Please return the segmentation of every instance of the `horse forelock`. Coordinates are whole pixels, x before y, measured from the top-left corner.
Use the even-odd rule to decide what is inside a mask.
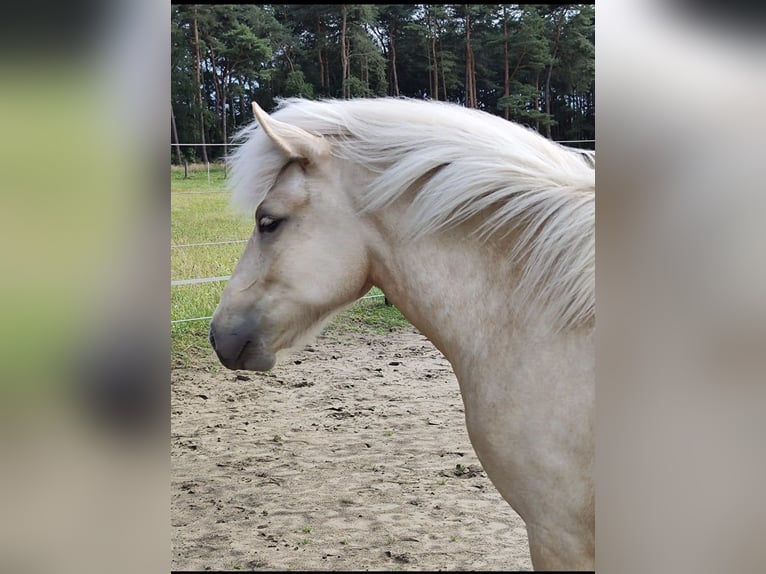
[[[367,212],[381,208],[414,189],[418,189],[402,223],[404,233],[413,239],[458,225],[477,215],[484,215],[483,222],[474,231],[479,238],[502,237],[516,231],[514,244],[509,247],[509,257],[524,262],[522,276],[516,291],[531,310],[540,302],[555,315],[560,327],[575,327],[593,320],[595,309],[595,154],[563,147],[526,128],[493,115],[447,103],[395,98],[314,101],[294,98],[282,100],[274,117],[330,139],[332,152],[339,159],[360,164],[376,174],[372,184],[361,192],[360,203]],[[238,134],[244,143],[232,157],[233,204],[252,213],[268,192],[286,160],[253,124]]]
[[[286,159],[270,141],[262,129],[261,130],[254,122],[238,132],[233,140],[241,144],[237,150],[226,159],[227,164],[231,167],[230,175],[227,182],[227,187],[232,191],[231,204],[238,212],[252,217],[255,211],[273,185],[278,175],[286,163]]]

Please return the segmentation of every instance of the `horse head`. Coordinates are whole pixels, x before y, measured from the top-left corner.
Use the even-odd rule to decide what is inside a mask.
[[[371,286],[368,279],[368,259],[363,222],[358,218],[350,196],[346,191],[345,169],[330,153],[330,143],[324,138],[270,116],[253,102],[254,113],[262,132],[253,136],[267,139],[284,159],[283,166],[255,211],[255,229],[224,290],[211,322],[209,339],[221,362],[228,368],[263,371],[274,367],[277,351],[294,347],[315,333],[334,312],[363,295]]]

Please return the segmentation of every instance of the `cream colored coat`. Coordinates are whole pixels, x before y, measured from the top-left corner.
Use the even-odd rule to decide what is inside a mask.
[[[594,346],[593,223],[594,170],[570,151],[555,149],[549,170],[564,172],[559,181],[549,178],[539,187],[545,198],[523,203],[524,194],[515,188],[505,199],[523,199],[504,219],[492,218],[498,197],[473,212],[453,202],[449,218],[428,219],[421,195],[445,189],[435,180],[462,160],[458,154],[399,184],[399,191],[381,199],[381,168],[363,163],[364,143],[349,145],[357,135],[349,121],[338,132],[299,127],[269,116],[254,104],[254,112],[263,132],[252,130],[246,135],[260,153],[243,146],[234,161],[237,200],[255,209],[257,226],[222,295],[211,324],[211,341],[223,364],[232,369],[268,370],[276,363],[278,353],[307,341],[329,317],[376,286],[449,359],[459,382],[470,440],[490,480],[526,523],[533,565],[536,570],[594,570]],[[541,222],[533,228],[506,223],[523,215],[526,208]],[[549,150],[530,133],[513,133],[530,141],[542,157]],[[524,167],[525,184],[536,176],[532,169]],[[560,204],[547,207],[554,187]],[[529,164],[539,169],[540,160],[528,153]],[[404,161],[417,151],[407,150],[398,159]],[[319,111],[329,103],[311,102]],[[462,167],[461,175],[469,180],[472,174]],[[567,212],[571,195],[577,205]],[[470,152],[470,138],[462,154]]]

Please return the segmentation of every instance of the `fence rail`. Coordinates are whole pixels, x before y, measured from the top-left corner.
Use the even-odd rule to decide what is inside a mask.
[[[245,243],[249,240],[244,239],[242,240],[234,240],[222,241],[210,242],[196,243],[175,245],[171,245],[171,248],[182,248],[202,246],[220,245],[227,244]]]
[[[175,324],[199,321],[212,319],[212,316],[207,316],[205,317],[189,318],[183,319],[171,320],[171,325]],[[368,295],[361,298],[357,301],[374,298],[385,298],[385,294],[381,293],[379,294]]]
[[[171,286],[189,285],[206,283],[215,282],[220,282],[229,280],[231,276],[219,276],[213,277],[200,278],[181,280],[171,281]]]

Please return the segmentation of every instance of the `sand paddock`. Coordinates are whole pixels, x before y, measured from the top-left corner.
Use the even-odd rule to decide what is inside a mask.
[[[172,370],[172,569],[184,570],[531,570],[525,525],[494,488],[473,452],[467,435],[459,389],[448,362],[430,342],[411,327],[383,334],[323,334],[312,344],[286,358],[269,373],[229,371],[218,365]]]

